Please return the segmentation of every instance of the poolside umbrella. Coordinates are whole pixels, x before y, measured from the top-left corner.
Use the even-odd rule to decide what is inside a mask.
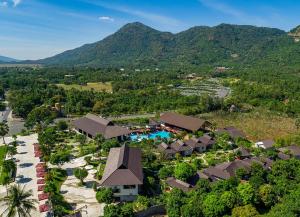
[[[48,199],[49,198],[49,194],[47,193],[43,193],[38,195],[38,199],[39,201]]]
[[[45,180],[43,179],[38,179],[37,182],[37,184],[45,184]]]
[[[85,166],[86,171],[87,170],[89,170],[93,169],[93,166],[92,165],[89,165]]]
[[[38,187],[38,191],[44,191],[45,187],[45,185],[39,185]]]
[[[39,210],[42,214],[42,212],[45,212],[49,211],[50,208],[49,205],[45,204],[39,206]]]

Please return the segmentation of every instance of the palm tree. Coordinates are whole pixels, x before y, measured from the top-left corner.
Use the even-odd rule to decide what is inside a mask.
[[[0,124],[0,135],[3,139],[3,143],[6,144],[5,141],[4,136],[5,138],[5,135],[9,132],[9,128],[7,124],[2,122]]]
[[[38,202],[34,199],[30,199],[31,196],[32,198],[32,190],[26,191],[25,190],[25,185],[23,188],[18,185],[14,185],[9,188],[8,192],[8,196],[5,197],[0,199],[0,202],[4,202],[6,208],[2,215],[7,214],[6,216],[9,217],[16,217],[14,216],[23,217],[27,217],[31,216],[30,213],[32,210],[36,210],[35,205]]]

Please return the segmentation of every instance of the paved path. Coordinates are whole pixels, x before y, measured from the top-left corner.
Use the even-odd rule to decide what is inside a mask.
[[[82,160],[85,158],[83,157],[80,158],[77,158],[77,159],[63,165],[62,168],[67,170],[68,173],[68,177],[61,187],[61,192],[64,194],[62,194],[66,200],[70,203],[76,203],[76,209],[83,207],[87,205],[87,209],[84,209],[82,213],[82,217],[90,217],[103,216],[103,211],[105,204],[99,204],[96,199],[96,193],[93,189],[92,185],[94,181],[98,181],[93,178],[93,175],[89,174],[88,177],[84,180],[86,184],[88,187],[84,186],[80,187],[78,185],[79,181],[73,174],[73,169],[79,167],[79,165],[77,165],[76,161]]]
[[[36,182],[37,182],[35,166],[39,161],[39,159],[34,157],[34,150],[33,143],[37,143],[37,134],[32,134],[34,135],[26,136],[18,136],[17,140],[19,144],[17,148],[18,153],[14,157],[19,160],[20,160],[17,164],[17,174],[15,183],[22,185],[20,186],[25,186],[26,191],[27,190],[32,190],[34,199],[37,199],[37,186]],[[35,217],[39,217],[44,216],[39,213],[38,209],[39,203],[35,206],[37,207],[37,211],[32,211],[31,215]],[[0,186],[0,197],[5,195],[6,190],[4,186]],[[10,137],[5,137],[6,143],[12,142],[14,140]],[[4,208],[3,206],[0,206],[0,213],[2,213]],[[40,203],[43,204],[44,202]]]

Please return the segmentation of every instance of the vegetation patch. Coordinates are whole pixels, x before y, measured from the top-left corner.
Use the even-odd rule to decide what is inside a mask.
[[[294,119],[286,116],[278,114],[259,108],[247,113],[236,113],[218,112],[214,112],[202,115],[200,116],[204,117],[213,122],[216,123],[217,127],[235,126],[236,127],[243,130],[248,136],[249,139],[255,141],[260,139],[277,138],[284,137],[291,134],[295,134],[299,133],[299,129],[296,127]]]
[[[101,92],[105,92],[112,93],[112,91],[113,91],[111,82],[93,82],[89,83],[85,84],[87,85],[69,84],[71,85],[63,84],[57,84],[57,86],[62,88],[66,90],[77,89],[75,90],[84,91],[90,91]]]

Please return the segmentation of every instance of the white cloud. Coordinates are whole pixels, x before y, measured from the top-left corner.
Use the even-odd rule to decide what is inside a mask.
[[[2,2],[0,2],[0,7],[7,7],[8,6],[8,2],[4,1]]]
[[[114,20],[114,18],[107,16],[101,16],[100,15],[99,20],[106,21],[108,21],[113,22]]]
[[[15,7],[16,7],[20,4],[22,0],[12,0],[14,8]]]
[[[121,5],[109,4],[103,1],[97,1],[97,2],[89,0],[82,0],[83,2],[91,4],[102,7],[108,9],[135,16],[154,22],[170,26],[178,26],[183,23],[180,21],[174,18],[159,14],[150,12],[143,11],[138,9],[136,9]]]

